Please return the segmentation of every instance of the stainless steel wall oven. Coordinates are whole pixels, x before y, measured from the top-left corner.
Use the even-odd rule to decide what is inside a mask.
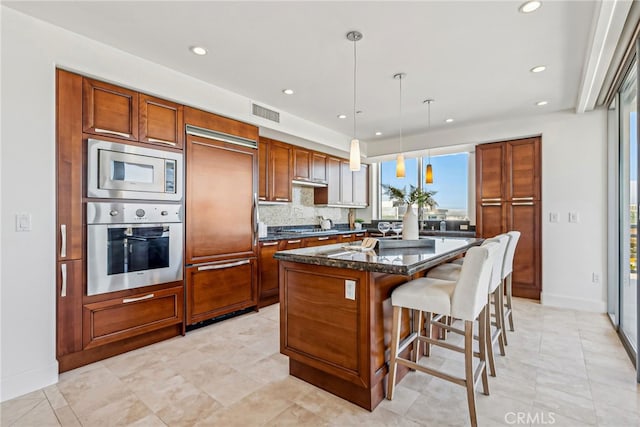
[[[181,280],[183,276],[183,238],[182,205],[178,204],[89,202],[87,206],[87,250],[88,254],[87,273],[87,296]]]

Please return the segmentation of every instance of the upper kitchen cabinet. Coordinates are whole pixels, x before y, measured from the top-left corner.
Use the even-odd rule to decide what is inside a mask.
[[[349,161],[341,160],[340,181],[341,195],[340,199],[341,203],[347,205],[353,205],[353,174],[350,168]]]
[[[182,149],[184,135],[183,106],[172,102],[157,98],[147,95],[139,94],[139,137],[140,141],[156,145]]]
[[[292,199],[292,191],[291,187],[292,175],[292,146],[278,141],[260,137],[259,144],[259,200],[265,202],[290,202]]]
[[[502,202],[504,193],[503,190],[504,185],[503,180],[503,172],[504,160],[503,143],[480,144],[476,148],[477,177],[476,182],[476,197],[483,202]]]
[[[369,166],[366,164],[361,164],[360,170],[353,172],[353,204],[359,206],[368,206],[369,202]]]
[[[83,131],[90,134],[103,135],[134,141],[138,140],[138,92],[88,78],[83,78]]]
[[[327,170],[326,172],[327,164],[327,155],[322,153],[314,152],[312,153],[311,176],[311,180],[315,182],[323,183],[327,183]]]
[[[332,157],[327,157],[326,164],[327,186],[325,187],[314,189],[314,204],[331,205],[341,205],[340,191],[341,183],[341,159]]]
[[[311,181],[311,151],[303,148],[298,147],[294,147],[293,152],[293,179],[299,181]]]
[[[528,138],[525,139],[504,142],[505,167],[505,171],[507,175],[505,193],[506,200],[521,201],[540,200],[540,175],[541,167],[540,138]]]

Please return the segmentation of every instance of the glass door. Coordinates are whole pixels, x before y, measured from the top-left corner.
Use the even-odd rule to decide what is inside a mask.
[[[620,141],[620,168],[619,245],[620,262],[619,319],[620,331],[624,339],[637,357],[638,334],[637,255],[638,193],[638,150],[637,127],[637,62],[634,62],[620,90],[620,103],[619,107],[620,117],[619,135]]]

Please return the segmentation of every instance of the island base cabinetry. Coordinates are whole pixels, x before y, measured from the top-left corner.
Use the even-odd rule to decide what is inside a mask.
[[[387,373],[386,353],[390,340],[392,310],[390,296],[394,288],[407,281],[408,277],[379,273],[375,273],[281,261],[279,267],[279,277],[281,301],[280,309],[281,319],[280,344],[281,352],[290,358],[290,374],[313,384],[368,410],[372,410],[384,399]],[[405,312],[401,336],[409,335],[410,316]],[[398,381],[408,372],[407,368],[398,366]],[[405,350],[404,357],[413,350],[411,346]]]
[[[256,269],[257,265],[255,257],[248,259],[230,260],[213,264],[189,267],[186,270],[186,276],[187,296],[186,300],[187,310],[187,324],[192,324],[253,306],[257,305]]]

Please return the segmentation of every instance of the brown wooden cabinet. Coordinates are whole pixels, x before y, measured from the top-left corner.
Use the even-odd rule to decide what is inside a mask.
[[[353,205],[354,202],[353,197],[354,196],[353,189],[353,174],[351,170],[350,171],[349,161],[341,160],[340,183],[340,202],[345,205]]]
[[[84,291],[83,286],[83,259],[76,260],[57,262],[56,296],[56,320],[57,324],[56,335],[56,353],[57,357],[81,351],[83,347],[83,329],[82,308]]]
[[[262,137],[259,138],[259,190],[258,195],[260,201],[283,202],[290,202],[292,199],[292,190],[291,186],[292,174],[292,155],[293,147],[282,142]]]
[[[293,180],[311,181],[312,172],[311,161],[311,151],[300,147],[294,147],[293,152]]]
[[[134,141],[138,140],[138,92],[95,80],[84,77],[83,82],[83,131],[87,133],[110,136]]]
[[[84,348],[87,349],[121,340],[183,322],[183,286],[172,287],[142,294],[136,294],[128,297],[112,299],[93,303],[85,304],[83,312],[84,338]]]
[[[333,236],[324,236],[305,238],[304,241],[304,247],[310,247],[326,245],[335,244],[340,242],[339,236],[335,235]]]
[[[256,281],[256,258],[239,260],[229,260],[219,263],[190,267],[186,268],[186,282],[187,294],[186,299],[187,315],[187,325],[257,305],[258,299]]]
[[[304,247],[304,239],[286,239],[288,240],[283,240],[279,241],[279,250],[285,250],[296,249]]]
[[[143,94],[139,94],[139,141],[165,147],[169,147],[182,149],[184,136],[183,106],[175,103]]]
[[[313,152],[312,155],[311,180],[315,182],[326,183],[327,181],[327,170],[326,172],[327,164],[327,155],[323,154],[324,153]]]
[[[259,306],[262,307],[278,302],[278,261],[272,257],[279,248],[279,241],[260,242],[259,263]]]
[[[541,208],[540,204],[541,194],[540,178],[541,170],[541,142],[539,137],[479,145],[476,148],[476,228],[478,236],[487,238],[511,230],[516,230],[521,232],[514,260],[513,279],[513,295],[539,300],[542,287],[541,278]]]

